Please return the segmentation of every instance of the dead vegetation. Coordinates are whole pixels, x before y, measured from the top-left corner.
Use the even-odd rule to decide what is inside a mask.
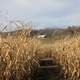
[[[1,35],[0,40],[0,80],[29,80],[29,78],[33,76],[38,66],[38,59],[44,57],[49,56],[53,57],[54,61],[58,64],[62,66],[61,74],[63,73],[62,71],[64,71],[64,76],[64,80],[80,80],[80,37],[76,35],[72,37],[68,36],[66,38],[62,39],[58,39],[54,41],[54,39],[50,40],[47,40],[45,39],[46,42],[44,44],[44,40],[34,38],[34,37],[32,38],[26,35],[29,35],[31,31],[31,28],[27,29],[24,29],[20,31],[16,31],[15,36],[9,35],[6,37],[2,37]],[[62,80],[61,78],[60,80]]]

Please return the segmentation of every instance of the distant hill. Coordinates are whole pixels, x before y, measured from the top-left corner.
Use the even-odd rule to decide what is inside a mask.
[[[47,38],[53,37],[57,37],[61,36],[59,37],[71,36],[76,35],[80,35],[80,27],[78,26],[73,26],[71,27],[71,26],[65,29],[56,28],[48,29],[50,28],[39,30],[32,30],[31,34],[32,36],[39,35],[43,35],[43,34],[47,35]]]
[[[76,35],[80,35],[80,26],[69,26],[69,27],[65,29],[56,28],[52,28],[48,29],[50,28],[38,30],[33,30],[31,31],[30,29],[31,34],[30,32],[30,36],[44,35],[46,35],[48,39],[49,38],[62,37],[71,36]],[[6,37],[7,35],[11,35],[15,36],[19,34],[19,35],[23,33],[24,31],[25,33],[25,34],[30,30],[24,29],[26,30],[21,29],[23,30],[18,30],[10,32],[0,32],[0,34],[2,37]]]

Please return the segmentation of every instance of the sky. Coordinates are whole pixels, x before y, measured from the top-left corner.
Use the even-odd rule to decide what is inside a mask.
[[[80,25],[80,0],[0,0],[0,21],[9,20],[17,18],[22,19],[28,22],[30,22],[34,24],[41,25],[40,27],[43,28],[49,26],[61,26],[59,27],[63,26],[76,25]],[[43,25],[47,25],[48,26],[43,26]]]

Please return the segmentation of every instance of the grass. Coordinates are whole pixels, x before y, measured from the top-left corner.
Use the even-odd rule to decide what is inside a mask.
[[[30,34],[30,29],[28,30],[23,30],[19,32],[17,31],[15,34],[15,36],[10,35],[6,37],[7,38],[1,36],[0,39],[0,80],[12,80],[12,78],[16,78],[18,80],[28,80],[29,76],[33,76],[36,71],[38,66],[38,62],[39,58],[43,57],[50,56],[53,58],[56,63],[57,64],[61,66],[61,69],[59,75],[64,74],[64,80],[80,80],[80,37],[76,35],[77,36],[69,37],[67,36],[66,38],[58,39],[57,40],[53,39],[40,39],[32,38],[26,35]],[[60,76],[60,80],[62,80],[61,78]]]
[[[63,41],[63,39],[58,41],[54,44],[54,48],[57,54],[56,57],[57,55],[56,59],[57,57],[57,61],[59,61],[59,62],[63,67],[65,78],[67,80],[79,80],[80,78],[80,37],[79,36],[75,36],[71,38],[69,37],[70,38],[65,38]]]

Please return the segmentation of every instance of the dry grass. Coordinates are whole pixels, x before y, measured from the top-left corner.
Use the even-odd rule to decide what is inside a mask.
[[[40,46],[40,53],[43,53],[39,55],[42,55],[43,57],[48,56],[54,57],[52,58],[56,61],[55,62],[62,66],[61,73],[60,74],[64,73],[64,80],[80,80],[80,37],[76,35],[72,37],[66,37],[66,38],[54,41],[54,38],[53,41],[49,40],[48,41],[48,42],[43,43],[44,41],[43,39],[42,42]]]
[[[29,29],[26,33],[26,30],[22,30],[20,34],[16,33],[16,36],[10,36],[12,35],[5,37],[7,38],[2,38],[1,36],[0,41],[0,80],[9,80],[13,77],[16,77],[17,79],[18,80],[28,80],[29,76],[33,75],[34,74],[33,71],[36,71],[37,66],[38,62],[38,60],[40,57],[44,57],[49,56],[53,57],[56,63],[59,63],[62,67],[62,69],[61,72],[63,69],[64,73],[65,80],[80,80],[80,38],[79,36],[75,36],[71,38],[69,37],[64,38],[66,39],[62,39],[54,41],[54,40],[53,38],[52,43],[50,40],[46,40],[46,42],[44,43],[45,40],[40,40],[42,39],[38,40],[40,39],[31,38],[27,36],[30,32]]]
[[[57,60],[58,62],[59,60],[59,62],[63,67],[65,78],[65,80],[80,80],[80,37],[79,36],[75,36],[71,38],[70,37],[68,38],[67,36],[67,38],[56,41],[57,42],[53,45],[55,46],[53,47],[56,53],[55,56]],[[53,54],[54,56],[54,53]]]
[[[51,55],[54,59],[56,63],[60,64],[62,67],[61,72],[61,74],[63,70],[64,76],[64,80],[80,80],[80,37],[76,35],[76,36],[71,37],[67,37],[63,39],[61,39],[54,41],[54,39],[53,39],[52,43],[50,39],[47,45],[47,43],[43,45],[43,50],[40,51],[47,51],[44,53],[49,53],[50,54],[51,52]]]
[[[29,32],[25,30],[25,33],[24,31],[21,31],[22,34],[19,35],[17,31],[16,36],[8,36],[5,38],[0,38],[0,80],[8,80],[14,76],[14,79],[16,76],[17,80],[27,80],[23,78],[26,76],[28,79],[28,77],[31,73],[31,69],[33,64],[37,63],[36,50],[38,47],[38,42],[36,45],[37,40],[33,38],[33,39],[30,38],[25,35],[26,32],[27,34],[28,35],[30,31]],[[24,34],[22,33],[24,32]]]

